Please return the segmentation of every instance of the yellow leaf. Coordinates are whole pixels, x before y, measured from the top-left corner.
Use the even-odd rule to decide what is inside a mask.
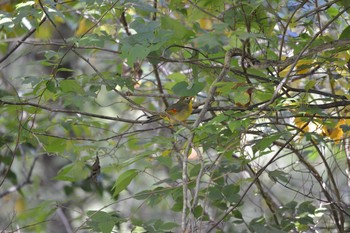
[[[135,9],[133,8],[128,8],[126,11],[127,14],[131,15],[135,15],[136,13]]]
[[[341,67],[337,66],[335,70],[336,70],[337,73],[344,77],[349,77],[350,75],[347,68],[345,67]]]
[[[337,141],[343,138],[343,132],[341,128],[336,128],[332,130],[331,131],[331,132],[329,136],[332,140],[336,140]]]
[[[302,60],[298,61],[296,66],[297,70],[297,74],[304,74],[309,73],[311,68],[312,68],[313,60]]]
[[[335,55],[336,58],[345,59],[343,60],[348,61],[350,59],[350,55],[349,55],[348,51],[344,51],[346,52],[340,52]]]
[[[76,36],[81,36],[86,33],[89,29],[91,25],[91,23],[90,22],[86,22],[88,21],[84,18],[81,20],[80,21],[75,33]]]
[[[17,214],[19,214],[23,212],[26,208],[26,204],[25,199],[21,196],[20,196],[16,199],[15,204],[15,210]]]
[[[54,16],[54,19],[55,23],[60,24],[66,23],[65,22],[64,18],[58,16]]]
[[[330,139],[338,141],[344,138],[344,132],[342,128],[343,125],[350,125],[350,119],[340,119],[334,128],[335,129],[329,130],[328,131],[330,132],[329,137]],[[350,132],[346,132],[345,134],[347,137],[350,133]]]
[[[203,18],[199,20],[200,29],[201,28],[205,30],[212,30],[213,28],[212,22],[211,20],[206,18]]]
[[[114,25],[108,24],[104,24],[100,26],[95,28],[94,32],[98,34],[101,32],[104,32],[108,34],[109,35],[115,35],[117,33],[116,28]]]
[[[307,122],[300,120],[302,119],[298,117],[294,119],[294,122],[297,127],[301,129],[302,128],[306,125],[304,124],[307,124]],[[309,126],[306,126],[303,130],[303,132],[309,132]]]
[[[286,68],[279,72],[279,76],[282,78],[283,78],[287,75],[291,68],[290,64],[289,66],[286,67]]]
[[[40,27],[38,27],[38,28],[35,32],[35,38],[42,39],[50,39],[52,37],[53,29],[53,28],[49,22],[48,21],[46,22]]]
[[[171,154],[172,150],[165,150],[160,154],[163,156],[169,156]]]
[[[225,29],[224,33],[226,37],[227,36],[229,39],[232,35],[233,31],[228,29]]]
[[[12,4],[8,2],[9,3],[6,3],[0,4],[0,10],[8,12],[13,12],[14,8],[14,6],[13,8],[14,4]]]

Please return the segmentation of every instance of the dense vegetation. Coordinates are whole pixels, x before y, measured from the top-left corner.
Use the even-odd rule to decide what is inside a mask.
[[[5,232],[156,232],[345,232],[349,229],[350,148],[349,136],[350,124],[349,109],[350,34],[348,1],[226,0],[58,0],[14,1],[0,1],[0,203],[0,228]],[[195,96],[192,115],[186,121],[172,125],[167,121],[147,122],[148,116],[161,113],[165,108],[184,96]]]

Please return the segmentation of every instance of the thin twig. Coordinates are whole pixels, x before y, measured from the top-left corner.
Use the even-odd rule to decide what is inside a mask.
[[[248,186],[241,196],[241,198],[235,204],[235,205],[229,207],[224,215],[218,219],[208,231],[207,230],[208,233],[214,229],[218,225],[235,209],[240,205],[243,200],[243,199],[247,194],[250,189],[254,184],[259,177],[261,176],[264,171],[266,171],[267,167],[272,164],[277,157],[282,151],[290,142],[294,140],[294,138],[298,136],[308,125],[311,121],[311,118],[309,121],[304,124],[302,128],[298,129],[296,133],[291,136],[279,149],[265,165],[256,173],[256,177],[254,179]]]
[[[300,4],[298,6],[290,16],[287,21],[286,25],[283,25],[282,22],[281,23],[283,26],[283,30],[284,29],[282,33],[281,42],[279,51],[278,60],[280,61],[282,57],[282,54],[284,46],[285,39],[288,28],[288,25],[291,23],[294,16],[297,12],[298,10],[302,8],[304,4],[305,4],[309,1],[307,0],[305,0]],[[279,73],[279,70],[278,71]]]
[[[2,186],[8,175],[10,171],[12,166],[15,159],[16,153],[20,143],[21,136],[22,130],[22,126],[21,121],[23,120],[24,116],[24,114],[23,109],[22,109],[19,114],[20,116],[17,115],[18,125],[17,131],[17,135],[14,149],[12,151],[11,148],[7,145],[6,145],[8,149],[11,153],[11,160],[5,171],[4,170],[3,178],[0,182],[0,187]]]
[[[291,67],[290,69],[286,75],[276,88],[272,97],[268,102],[261,107],[262,109],[273,103],[276,99],[283,86],[286,84],[290,77],[290,75],[297,64],[297,63],[305,52],[322,32],[325,30],[337,19],[350,8],[350,6],[348,6],[341,11],[328,22],[313,36],[303,48],[300,52],[295,59],[295,60],[292,65],[291,63]]]
[[[15,186],[11,187],[5,191],[1,193],[0,194],[0,198],[2,198],[9,194],[10,193],[19,191],[25,186],[32,183],[31,179],[32,175],[35,165],[36,162],[39,157],[40,156],[36,156],[33,161],[31,166],[26,177],[24,181],[19,184],[18,184]]]
[[[144,121],[140,121],[127,119],[118,117],[114,117],[97,114],[80,111],[75,110],[61,109],[55,109],[42,105],[34,103],[28,102],[12,102],[8,101],[0,100],[0,104],[10,105],[27,106],[31,106],[46,110],[52,112],[62,113],[73,114],[78,114],[91,117],[109,120],[115,121],[119,121],[129,123],[141,124],[145,122]]]
[[[340,203],[341,199],[341,198],[337,184],[334,177],[331,169],[328,164],[326,159],[318,146],[316,141],[313,139],[311,139],[311,142],[314,147],[322,160],[325,167],[330,181],[333,187],[332,191],[333,190],[337,199],[336,202]],[[338,217],[336,216],[334,216],[334,220],[337,221],[337,218],[338,219],[339,227],[342,228],[344,225],[344,216],[340,210],[339,215],[339,220]]]
[[[58,207],[56,211],[63,224],[66,233],[72,233],[73,231],[70,223],[69,222],[69,221],[66,216],[61,207]]]
[[[209,89],[204,105],[199,114],[196,120],[192,126],[192,128],[197,128],[202,121],[203,121],[204,117],[210,106],[210,104],[217,88],[216,84],[222,80],[230,69],[231,60],[234,50],[230,50],[226,52],[225,57],[224,64],[223,68],[221,72],[218,76],[216,80],[214,80]],[[187,231],[187,220],[186,215],[187,217],[188,199],[188,188],[187,184],[188,180],[187,168],[188,162],[188,156],[190,153],[192,143],[194,136],[192,132],[188,139],[184,154],[182,163],[183,167],[182,166],[183,194],[183,199],[182,220],[181,224],[182,228],[182,231],[185,232]]]
[[[192,197],[191,213],[192,217],[195,218],[193,213],[193,211],[197,205],[198,204],[198,200],[200,189],[202,176],[204,175],[205,167],[205,165],[203,157],[201,152],[198,147],[192,146],[193,150],[195,150],[196,153],[199,158],[200,162],[200,170],[197,176],[196,180],[196,184],[194,190],[193,199]],[[195,232],[194,227],[195,229],[195,224],[192,224],[192,227],[191,232]],[[195,223],[195,219],[194,220],[193,218],[193,223]]]
[[[158,70],[158,68],[156,64],[152,64],[153,69],[157,84],[158,92],[159,90],[160,95],[162,95],[162,99],[166,107],[170,106],[169,105],[168,101],[167,100],[164,96],[164,92],[162,83],[160,77]]]

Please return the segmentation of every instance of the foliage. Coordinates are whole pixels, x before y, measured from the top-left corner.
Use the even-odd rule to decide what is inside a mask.
[[[136,1],[132,0],[24,1],[1,1],[0,4],[0,197],[2,209],[0,227],[5,232],[20,230],[31,232],[306,232],[346,232],[350,224],[348,206],[350,157],[349,144],[350,119],[349,112],[350,29],[347,25],[350,5],[344,1],[304,1],[200,0]],[[168,121],[150,122],[147,117],[154,114],[161,115],[163,110],[182,96],[196,96],[192,114],[186,122],[170,126]]]

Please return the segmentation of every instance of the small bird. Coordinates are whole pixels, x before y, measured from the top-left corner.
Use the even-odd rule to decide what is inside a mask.
[[[149,116],[147,121],[144,122],[146,123],[153,122],[161,119],[165,119],[169,121],[171,125],[175,124],[179,122],[183,122],[191,115],[192,111],[192,107],[193,97],[187,96],[186,97],[182,97],[175,103],[167,107],[164,112],[168,113],[166,114],[162,114]]]

